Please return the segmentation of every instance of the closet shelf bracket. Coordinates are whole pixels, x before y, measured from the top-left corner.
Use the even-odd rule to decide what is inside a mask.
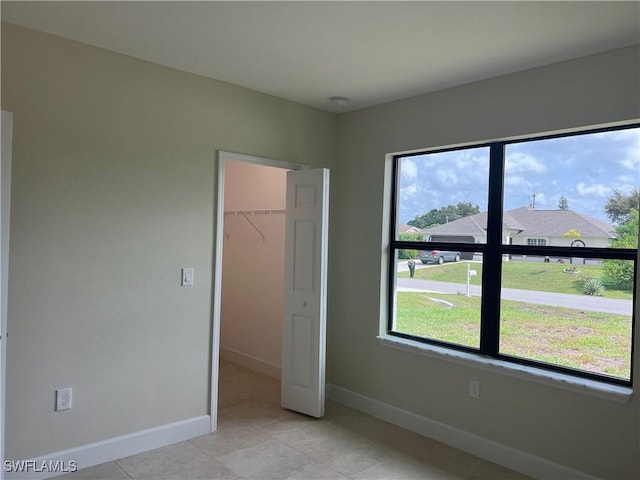
[[[241,215],[243,216],[256,231],[260,236],[261,237],[263,242],[266,240],[265,237],[255,224],[250,220],[246,214]]]
[[[244,217],[247,222],[253,227],[260,236],[263,242],[266,241],[266,238],[260,230],[248,217],[250,215],[254,216],[267,215],[277,215],[286,214],[286,210],[240,210],[238,211],[225,211],[224,215],[240,216]],[[229,235],[225,232],[226,239],[229,239]]]

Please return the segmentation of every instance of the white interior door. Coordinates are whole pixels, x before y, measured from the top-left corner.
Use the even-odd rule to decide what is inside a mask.
[[[0,480],[4,477],[4,428],[6,365],[6,346],[7,336],[6,327],[7,323],[8,269],[9,239],[9,224],[11,177],[12,131],[12,113],[2,110],[1,115],[1,145],[0,168],[0,273],[1,280],[0,287]]]
[[[327,256],[328,244],[328,214],[329,170],[324,169],[289,171],[287,175],[287,210],[285,244],[285,279],[283,337],[282,384],[281,402],[283,407],[316,417],[324,416],[325,386],[326,305]]]

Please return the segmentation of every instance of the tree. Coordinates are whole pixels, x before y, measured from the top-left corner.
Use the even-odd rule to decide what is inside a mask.
[[[420,228],[427,228],[435,225],[444,224],[460,218],[479,213],[479,205],[474,205],[470,202],[460,202],[456,205],[450,204],[446,206],[443,206],[438,209],[433,209],[426,213],[417,216],[412,220],[408,222],[408,225],[414,226]]]
[[[640,193],[637,188],[634,187],[628,195],[624,195],[617,189],[613,188],[613,195],[610,197],[605,205],[604,210],[613,223],[623,224],[629,221],[632,209],[638,210],[640,207]]]
[[[437,209],[433,209],[428,212],[417,216],[412,220],[408,222],[408,225],[414,226],[420,228],[425,228],[432,225],[439,223],[439,214]]]
[[[571,239],[569,238],[578,239],[581,237],[581,234],[574,229],[572,228],[567,232],[563,234],[563,238]]]
[[[625,289],[629,289],[633,288],[634,276],[634,269],[633,262],[626,260],[608,260],[604,262],[604,271],[607,281],[620,288]],[[633,208],[626,214],[627,220],[616,228],[617,238],[611,242],[611,247],[616,248],[637,248],[638,244],[639,212],[637,208]]]
[[[456,206],[458,217],[464,217],[479,213],[479,209],[478,205],[474,205],[470,202],[459,202]]]
[[[612,247],[613,246],[624,248],[637,248],[639,219],[639,210],[634,208],[630,210],[627,221],[616,228],[617,239],[612,242]],[[613,245],[613,244],[620,243],[619,245]]]
[[[559,200],[558,205],[559,210],[569,210],[569,206],[567,198],[563,195],[562,195]]]
[[[605,205],[604,210],[613,223],[617,223],[616,232],[616,237],[611,243],[611,247],[616,248],[638,248],[639,206],[640,194],[637,188],[633,188],[628,195],[624,195],[618,190],[614,188],[613,193]],[[604,271],[606,279],[611,283],[619,288],[628,289],[632,289],[634,280],[633,262],[621,260],[606,260],[604,263]]]

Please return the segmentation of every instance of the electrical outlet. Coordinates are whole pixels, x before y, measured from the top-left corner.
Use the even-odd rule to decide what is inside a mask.
[[[72,388],[68,387],[69,388],[57,389],[56,392],[56,411],[66,410],[71,408],[72,404]]]
[[[472,398],[479,399],[480,397],[480,381],[476,380],[469,380],[469,396]]]

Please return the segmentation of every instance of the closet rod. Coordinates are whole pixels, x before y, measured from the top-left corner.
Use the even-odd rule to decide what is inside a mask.
[[[286,214],[286,210],[239,210],[235,211],[225,211],[223,215],[240,215],[244,216],[251,215],[267,215],[282,214]]]
[[[260,230],[249,218],[249,216],[261,215],[265,215],[286,214],[286,210],[241,210],[237,211],[225,211],[224,214],[225,216],[229,215],[234,216],[241,216],[245,218],[245,219],[261,237],[263,242],[266,240],[265,236]],[[229,235],[225,232],[226,239],[229,239]]]

